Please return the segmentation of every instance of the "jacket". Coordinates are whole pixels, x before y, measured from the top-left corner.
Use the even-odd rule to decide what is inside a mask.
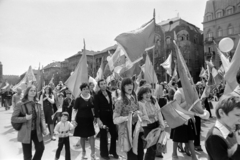
[[[25,107],[23,105],[25,104],[27,108],[27,114],[32,113],[32,108],[31,104],[34,103],[36,112],[36,129],[38,140],[39,142],[43,141],[43,135],[42,137],[43,132],[46,128],[45,118],[44,117],[44,113],[41,107],[41,104],[37,102],[29,101],[21,102],[23,101],[19,102],[18,102],[16,106],[12,115],[11,121],[15,123],[23,123],[21,128],[18,132],[18,136],[17,138],[19,142],[27,144],[30,144],[31,140],[31,134],[32,118],[31,120],[27,120],[26,117],[19,117],[20,113],[21,114],[25,115],[26,113]]]
[[[100,89],[94,97],[94,109],[96,118],[100,118],[100,119],[106,116],[106,114],[109,115],[113,115],[113,108],[111,92],[107,90],[106,91],[108,95],[110,102],[110,104],[104,95],[103,94],[101,90]]]

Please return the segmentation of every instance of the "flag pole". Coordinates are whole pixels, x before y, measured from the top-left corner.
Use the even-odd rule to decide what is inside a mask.
[[[155,71],[155,46],[153,49],[153,71]],[[154,26],[156,25],[155,18],[155,9],[154,7],[153,18],[154,22]],[[154,72],[152,73],[153,75],[153,89],[155,89],[155,84],[154,79],[155,81],[154,76]],[[154,41],[154,46],[155,44],[155,39]],[[154,28],[154,33],[155,31],[155,27]]]

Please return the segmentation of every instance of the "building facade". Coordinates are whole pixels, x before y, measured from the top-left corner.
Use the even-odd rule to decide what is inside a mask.
[[[104,67],[107,63],[107,61],[106,59],[110,52],[112,54],[116,50],[117,46],[118,45],[113,45],[101,51],[96,51],[98,52],[86,50],[87,61],[88,67],[88,74],[93,77],[95,78],[96,76],[96,74],[101,64],[102,57],[104,60]],[[72,56],[65,59],[66,60],[62,62],[62,68],[63,70],[66,69],[70,72],[74,71],[82,55],[83,51],[84,50],[80,51],[76,54]]]
[[[3,81],[3,66],[1,62],[0,63],[0,83],[4,82]]]
[[[208,61],[211,57],[214,64],[218,69],[221,65],[220,57],[218,55],[214,41],[218,44],[222,38],[226,37],[230,37],[234,42],[234,48],[230,51],[229,55],[232,57],[236,49],[237,43],[238,45],[240,30],[240,0],[209,0],[206,4],[203,23],[204,39],[204,49],[205,57]]]
[[[180,49],[188,67],[191,75],[192,75],[194,82],[196,82],[199,80],[199,76],[201,69],[201,68],[204,64],[204,57],[203,40],[203,36],[202,32],[199,28],[194,25],[189,23],[182,19],[178,17],[157,23],[162,29],[165,35],[165,39],[164,40],[165,44],[162,46],[162,49],[159,53],[155,60],[155,69],[158,76],[158,78],[161,82],[165,80],[169,80],[170,78],[169,76],[165,74],[165,70],[159,65],[164,62],[171,52],[173,56],[172,66],[172,70],[174,70],[174,66],[175,66],[174,60],[176,60],[176,54],[175,47],[173,43],[174,37],[174,32],[176,33],[177,43]]]

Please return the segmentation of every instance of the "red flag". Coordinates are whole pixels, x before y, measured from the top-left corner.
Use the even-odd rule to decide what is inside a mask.
[[[154,38],[155,22],[153,18],[152,20],[140,28],[130,32],[123,33],[117,36],[115,39],[118,43],[122,45],[131,61],[133,62],[140,58],[144,53],[146,48],[150,47],[154,45]]]

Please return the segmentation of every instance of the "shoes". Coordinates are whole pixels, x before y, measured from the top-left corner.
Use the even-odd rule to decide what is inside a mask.
[[[52,136],[51,140],[55,141],[56,139],[56,137],[54,136]]]
[[[103,158],[105,160],[110,160],[110,157],[108,156],[101,156],[101,158]]]
[[[87,159],[86,154],[86,152],[82,152],[82,160]]]
[[[116,154],[112,154],[114,158],[115,159],[119,159],[119,156]]]
[[[195,151],[202,152],[203,151],[201,147],[202,146],[197,146],[196,148],[195,146]]]
[[[91,160],[96,160],[96,158],[95,154],[91,154]]]
[[[177,160],[179,157],[176,155],[172,155],[172,160]]]

